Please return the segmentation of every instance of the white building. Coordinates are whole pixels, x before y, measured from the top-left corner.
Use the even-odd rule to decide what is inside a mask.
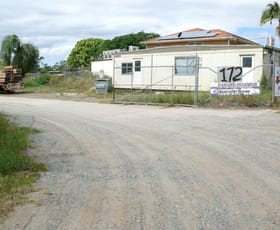
[[[91,65],[91,71],[94,75],[98,75],[101,78],[108,77],[112,78],[113,74],[113,60],[111,59],[107,59],[109,60],[96,61],[92,62]]]
[[[132,52],[121,53],[115,56],[114,67],[114,86],[117,88],[143,88],[153,86],[154,89],[170,90],[172,89],[179,90],[186,90],[193,89],[195,82],[195,76],[198,75],[199,79],[199,90],[208,91],[211,83],[217,82],[217,71],[219,67],[241,66],[244,77],[242,79],[243,82],[259,82],[262,78],[264,58],[264,49],[262,46],[254,45],[215,46],[211,45],[189,46],[183,46],[163,47],[146,49]]]
[[[107,68],[111,71],[108,75],[113,78],[113,83],[115,88],[151,89],[170,90],[193,90],[195,85],[195,78],[198,77],[199,81],[199,90],[204,91],[209,91],[212,83],[218,82],[217,74],[218,70],[222,67],[226,68],[237,67],[241,70],[241,82],[252,83],[260,82],[263,74],[270,78],[272,71],[272,62],[279,63],[279,50],[271,47],[272,46],[265,47],[247,39],[218,29],[208,31],[196,28],[191,30],[181,32],[143,42],[147,47],[147,49],[137,50],[115,53],[112,66]],[[273,58],[273,52],[276,56]]]
[[[116,49],[112,50],[102,51],[102,60],[96,61],[91,62],[91,72],[96,75],[97,75],[101,78],[107,77],[112,78],[113,74],[113,59],[114,55],[127,50],[123,49]],[[128,49],[129,52],[139,50],[139,47],[135,46],[129,46]]]

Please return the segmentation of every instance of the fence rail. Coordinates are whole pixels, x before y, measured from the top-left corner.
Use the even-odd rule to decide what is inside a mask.
[[[176,66],[167,66],[162,65],[158,66],[141,66],[141,69],[136,70],[135,66],[130,66],[130,69],[124,69],[120,66],[114,66],[114,75],[119,77],[113,77],[113,83],[114,93],[113,100],[116,102],[122,102],[139,103],[140,101],[148,104],[159,103],[166,101],[175,104],[179,103],[194,105],[194,93],[196,88],[195,79],[193,75],[187,77],[176,73]]]
[[[125,68],[122,66],[114,66],[113,71],[113,101],[118,102],[143,103],[149,104],[158,103],[164,103],[198,105],[199,101],[209,101],[213,96],[210,95],[210,87],[214,83],[218,83],[218,87],[219,89],[220,81],[218,75],[220,67],[214,68],[200,65],[198,61],[195,65],[182,65],[172,66],[158,65],[157,67],[155,62],[152,66],[142,66],[136,70],[136,66],[134,64]],[[270,73],[274,73],[274,64],[265,64],[254,66],[249,70],[243,71],[240,76],[241,82],[247,83],[248,82],[261,82],[261,75],[265,68],[269,68],[273,69]],[[228,100],[232,100],[241,101],[236,96]],[[273,76],[272,77],[272,91],[274,87]],[[273,102],[274,96],[272,92],[272,104]],[[236,67],[240,69],[242,67]],[[239,92],[243,92],[241,89]],[[224,100],[222,97],[220,100]]]

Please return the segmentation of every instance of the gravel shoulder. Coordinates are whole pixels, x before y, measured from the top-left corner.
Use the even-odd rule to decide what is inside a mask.
[[[24,98],[20,95],[4,96],[0,94],[0,111],[9,115],[14,122],[42,130],[38,135],[33,136],[34,149],[29,152],[45,163],[48,169],[37,184],[38,191],[30,195],[30,199],[38,200],[41,205],[29,204],[17,207],[1,225],[0,229],[159,229],[280,229],[280,113],[267,109],[240,110],[184,108],[165,108],[149,106],[129,106],[30,98]]]

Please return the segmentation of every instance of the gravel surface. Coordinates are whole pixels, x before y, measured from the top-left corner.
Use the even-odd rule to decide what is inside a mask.
[[[42,205],[28,204],[17,207],[0,226],[0,229],[51,229],[157,229],[280,229],[280,114],[272,110],[238,110],[183,108],[166,108],[147,106],[128,106],[27,98],[5,95],[0,95],[0,112],[10,115],[12,120],[19,124],[39,129],[43,131],[33,137],[34,147],[30,152],[46,164],[49,172],[43,173],[37,185],[39,191],[30,195],[30,199],[41,201]]]

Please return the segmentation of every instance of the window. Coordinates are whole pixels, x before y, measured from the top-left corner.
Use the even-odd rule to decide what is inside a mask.
[[[175,57],[175,74],[178,75],[194,75],[196,74],[196,70],[197,62],[196,64],[197,57]]]
[[[132,63],[122,63],[122,74],[128,74],[132,73],[132,69],[133,65]]]
[[[187,44],[192,45],[203,45],[205,43],[201,42],[190,42]]]
[[[135,61],[135,72],[141,72],[141,61]]]
[[[242,57],[242,67],[247,68],[252,68],[252,57]]]

